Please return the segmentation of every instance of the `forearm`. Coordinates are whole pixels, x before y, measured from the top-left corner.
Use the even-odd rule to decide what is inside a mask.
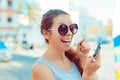
[[[82,80],[99,80],[97,74],[96,73],[90,76],[91,75],[87,75],[83,73],[82,78]]]

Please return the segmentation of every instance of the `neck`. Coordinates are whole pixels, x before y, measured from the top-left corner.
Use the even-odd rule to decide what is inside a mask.
[[[48,48],[44,56],[43,57],[48,59],[57,60],[66,60],[65,51],[64,51],[60,49],[58,49],[52,46],[48,46]]]

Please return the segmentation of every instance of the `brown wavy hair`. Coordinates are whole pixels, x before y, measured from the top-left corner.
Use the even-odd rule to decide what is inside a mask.
[[[83,68],[80,66],[82,66],[80,61],[80,57],[79,56],[73,48],[70,48],[69,50],[65,52],[65,54],[71,61],[75,63],[81,75],[83,74]]]
[[[40,30],[41,28],[41,32],[43,35],[43,30],[49,31],[47,30],[50,29],[53,23],[53,19],[58,16],[62,14],[69,15],[70,17],[70,15],[62,10],[55,9],[51,9],[53,10],[50,10],[44,14],[42,18],[41,25]],[[74,49],[70,48],[69,50],[65,52],[65,54],[71,61],[75,63],[81,75],[82,75],[83,71],[82,67],[81,69],[80,59],[76,53]],[[46,39],[44,40],[48,43],[50,42]]]

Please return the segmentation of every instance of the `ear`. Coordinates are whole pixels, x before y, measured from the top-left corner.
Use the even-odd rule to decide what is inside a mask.
[[[49,31],[45,30],[42,31],[42,32],[45,39],[49,39],[50,33]]]

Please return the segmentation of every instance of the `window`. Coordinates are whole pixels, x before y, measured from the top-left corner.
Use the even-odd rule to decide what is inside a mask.
[[[2,6],[1,5],[2,5],[1,0],[0,0],[0,10]]]
[[[10,22],[8,23],[12,22],[12,18],[10,17],[9,16],[7,21]]]
[[[8,7],[12,7],[12,0],[8,0]]]
[[[2,17],[0,13],[0,24],[2,21]]]

